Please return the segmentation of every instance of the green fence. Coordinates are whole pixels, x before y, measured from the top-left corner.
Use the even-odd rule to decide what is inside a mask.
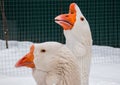
[[[37,42],[52,41],[56,41],[64,43],[65,39],[64,38],[63,32],[60,26],[58,25],[54,22],[54,18],[58,15],[62,13],[66,13],[68,12],[69,4],[73,2],[76,2],[85,16],[89,22],[91,28],[93,39],[94,44],[97,45],[105,45],[109,46],[120,47],[120,0],[5,0],[5,12],[6,14],[9,31],[9,39],[11,40],[30,41]],[[0,25],[0,39],[4,39],[2,27],[2,25],[1,23]],[[0,23],[2,22],[2,19],[0,17]],[[1,17],[1,12],[0,15]]]

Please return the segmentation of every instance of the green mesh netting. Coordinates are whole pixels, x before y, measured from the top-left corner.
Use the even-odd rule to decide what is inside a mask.
[[[64,38],[63,32],[60,26],[58,25],[54,22],[54,18],[58,15],[62,13],[66,13],[68,12],[69,4],[73,2],[76,2],[80,8],[84,15],[87,19],[88,20],[91,27],[92,34],[93,38],[94,44],[99,45],[105,45],[109,46],[120,47],[120,0],[5,0],[5,11],[7,19],[8,26],[9,32],[9,39],[11,40],[30,41],[37,42],[52,41],[56,41],[64,43],[65,39]],[[4,39],[2,27],[2,20],[0,17],[0,39]],[[1,12],[0,14],[1,16]]]

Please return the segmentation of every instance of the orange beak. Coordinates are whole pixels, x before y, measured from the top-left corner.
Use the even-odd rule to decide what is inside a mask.
[[[69,13],[67,14],[62,14],[56,17],[55,20],[56,23],[63,27],[64,30],[69,30],[73,28],[71,27],[73,27],[76,20],[76,14],[75,5],[77,4],[74,3],[70,4],[69,11]]]
[[[31,68],[35,68],[34,61],[33,63],[34,55],[33,56],[34,49],[34,45],[32,45],[30,49],[30,52],[28,53],[15,64],[15,67],[22,67],[23,66]]]

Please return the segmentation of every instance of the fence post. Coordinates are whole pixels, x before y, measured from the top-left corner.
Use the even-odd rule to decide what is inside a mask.
[[[3,26],[4,38],[6,41],[6,48],[8,48],[8,33],[7,20],[5,15],[4,4],[4,0],[0,0],[0,5],[2,16],[2,22]]]

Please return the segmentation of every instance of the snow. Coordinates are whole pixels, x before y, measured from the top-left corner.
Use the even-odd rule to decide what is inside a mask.
[[[1,40],[0,41],[0,74],[11,76],[26,76],[31,74],[31,69],[25,68],[15,68],[14,66],[17,61],[18,60],[28,52],[30,47],[32,43],[33,42],[25,42],[11,41],[8,42],[9,46],[9,49],[6,49],[5,46],[5,41]]]
[[[120,64],[92,64],[91,68],[90,79],[90,85],[120,85],[120,67],[119,69],[120,65]]]
[[[35,81],[34,81],[33,77],[5,77],[1,76],[3,77],[0,76],[0,85],[36,85]]]
[[[27,68],[15,68],[14,66],[17,60],[21,58],[23,56],[28,52],[30,47],[32,44],[32,42],[24,41],[25,42],[15,41],[9,41],[9,49],[6,49],[5,46],[5,41],[1,40],[0,41],[0,85],[36,85],[36,84],[31,74],[31,69]],[[115,48],[107,46],[100,46],[94,45],[92,49],[93,51],[92,62],[90,74],[90,85],[120,85],[120,48]]]
[[[92,49],[93,51],[93,57],[92,62],[96,64],[115,64],[120,63],[120,48],[116,48],[107,46],[98,46],[94,45]]]

